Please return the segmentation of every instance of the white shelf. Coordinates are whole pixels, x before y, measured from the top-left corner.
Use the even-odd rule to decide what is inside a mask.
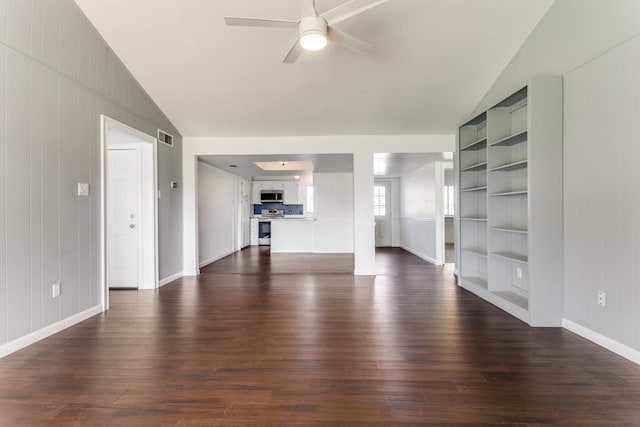
[[[487,138],[485,137],[460,148],[461,151],[468,150],[473,150],[471,151],[480,150],[486,148]]]
[[[523,142],[527,141],[528,135],[528,130],[524,130],[508,136],[491,143],[490,146],[509,146],[517,144]]]
[[[491,196],[494,197],[501,197],[514,196],[527,195],[529,191],[525,190],[519,190],[517,191],[502,192],[496,193],[492,193]]]
[[[527,264],[528,262],[528,257],[526,256],[508,252],[492,252],[491,255],[494,256],[512,261],[515,261],[521,263]]]
[[[469,171],[477,171],[482,170],[487,168],[487,161],[483,162],[466,167],[461,170],[462,172]]]
[[[465,252],[480,256],[485,257],[488,255],[486,250],[478,248],[463,248],[462,251]]]
[[[521,169],[528,167],[528,160],[523,160],[521,161],[513,162],[511,163],[495,167],[490,169],[492,171],[510,171],[514,170]]]
[[[470,192],[481,191],[485,191],[487,190],[487,186],[481,186],[479,187],[475,187],[466,189],[462,189],[461,192]]]
[[[512,303],[525,310],[528,310],[528,299],[523,296],[510,291],[497,291],[492,293],[511,303]]]
[[[488,284],[486,280],[476,277],[462,277],[463,282],[467,285],[471,285],[476,287],[481,288],[486,291],[487,289],[488,291]]]
[[[521,234],[527,234],[528,230],[521,229],[517,229],[505,227],[492,227],[491,230],[502,232],[512,233]]]
[[[467,217],[463,217],[465,218],[460,218],[461,220],[468,221],[485,222],[487,221],[487,218],[479,218]]]

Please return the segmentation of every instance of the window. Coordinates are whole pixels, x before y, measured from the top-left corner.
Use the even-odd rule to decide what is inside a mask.
[[[307,213],[313,213],[314,207],[313,186],[306,186],[306,200],[305,209]]]
[[[386,216],[386,186],[382,185],[375,185],[373,191],[374,189],[374,216]]]
[[[444,216],[453,216],[455,211],[454,212],[455,202],[455,195],[454,186],[444,186],[443,196]]]

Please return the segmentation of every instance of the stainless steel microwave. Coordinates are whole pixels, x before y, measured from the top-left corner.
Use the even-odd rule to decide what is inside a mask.
[[[262,190],[261,193],[261,203],[283,203],[283,191],[281,190]]]

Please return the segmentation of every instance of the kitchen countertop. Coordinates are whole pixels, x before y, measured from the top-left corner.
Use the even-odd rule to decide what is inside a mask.
[[[278,221],[287,220],[310,220],[315,221],[316,219],[315,217],[303,215],[286,215],[283,217],[268,217],[260,215],[254,215],[250,217],[252,218],[259,219],[280,220]]]

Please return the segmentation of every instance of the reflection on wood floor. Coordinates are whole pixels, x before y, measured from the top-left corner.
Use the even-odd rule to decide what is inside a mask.
[[[451,265],[438,268],[396,248],[377,251],[378,277],[354,277],[352,255],[268,255],[268,248],[252,247],[206,267],[199,278],[184,278],[155,291],[113,291],[111,310],[0,360],[0,425],[263,426],[384,426],[407,425],[455,426],[525,425],[610,426],[640,425],[640,368],[562,329],[533,329],[455,285]]]

